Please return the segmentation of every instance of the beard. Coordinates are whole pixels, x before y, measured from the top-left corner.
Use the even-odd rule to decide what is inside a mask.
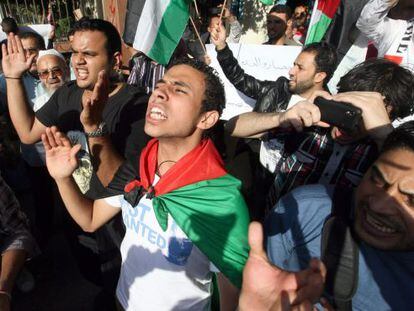
[[[268,29],[268,33],[269,41],[276,41],[283,37],[286,31],[286,26],[284,27],[276,27],[270,30],[270,32]]]
[[[314,85],[312,81],[308,80],[306,81],[302,81],[297,83],[293,86],[289,85],[289,90],[294,94],[301,94],[307,91],[313,87]]]

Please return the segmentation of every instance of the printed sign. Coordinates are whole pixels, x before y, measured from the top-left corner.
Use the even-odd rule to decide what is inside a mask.
[[[301,49],[301,46],[276,46],[266,45],[244,44],[228,44],[240,66],[244,69],[246,73],[260,80],[266,80],[275,81],[278,77],[283,76],[288,77],[288,73]],[[251,111],[255,105],[255,100],[246,96],[235,88],[226,78],[216,58],[215,46],[211,44],[206,45],[208,55],[211,57],[212,61],[210,65],[217,70],[224,83],[226,92],[226,107],[222,116],[222,120],[227,120],[242,113]]]

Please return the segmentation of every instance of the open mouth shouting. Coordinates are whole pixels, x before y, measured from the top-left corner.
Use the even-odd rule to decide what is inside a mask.
[[[75,68],[76,76],[81,80],[86,80],[88,78],[88,74],[89,74],[88,70],[83,68]]]
[[[153,107],[150,109],[149,116],[150,118],[154,120],[166,120],[167,118],[167,116],[163,110],[158,107]]]

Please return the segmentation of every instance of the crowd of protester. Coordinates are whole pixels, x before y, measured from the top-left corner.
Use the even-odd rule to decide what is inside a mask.
[[[413,35],[414,5],[410,0],[368,0],[356,25],[377,49],[377,57],[370,56],[341,77],[334,95],[326,87],[338,65],[336,48],[325,42],[304,44],[311,12],[306,5],[275,5],[268,12],[265,27],[269,38],[262,44],[303,46],[287,74],[272,81],[262,81],[246,73],[233,54],[227,43],[239,43],[243,28],[230,9],[214,8],[206,19],[199,41],[193,41],[194,31],[188,27],[167,65],[159,64],[140,51],[133,50],[126,75],[122,69],[121,36],[111,23],[100,19],[82,18],[75,23],[70,33],[71,53],[63,56],[35,32],[20,32],[13,18],[4,18],[1,25],[8,38],[2,42],[0,86],[0,238],[1,261],[0,286],[0,310],[12,310],[12,290],[29,291],[36,285],[36,264],[29,269],[25,265],[28,259],[40,266],[49,260],[43,254],[57,225],[64,234],[83,277],[102,289],[102,300],[96,310],[310,310],[408,310],[414,303],[412,282],[414,251],[414,161],[414,121],[400,122],[414,113]],[[241,113],[227,121],[220,119],[226,104],[225,89],[203,46],[209,42],[215,46],[218,62],[224,74],[237,90],[256,101],[251,112]],[[334,121],[351,115],[357,114],[355,126]],[[124,32],[122,41],[131,47],[133,38]],[[245,153],[249,160],[241,163],[235,160],[240,153]]]

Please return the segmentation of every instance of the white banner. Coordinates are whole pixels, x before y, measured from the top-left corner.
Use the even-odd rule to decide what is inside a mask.
[[[43,37],[45,42],[45,46],[47,47],[48,43],[48,36],[51,29],[51,25],[49,24],[35,24],[33,25],[23,26],[19,26],[19,29],[20,33],[27,32],[35,32],[39,34]],[[7,38],[7,34],[3,32],[0,26],[0,41],[1,41]]]
[[[302,48],[301,46],[278,46],[266,45],[244,44],[228,44],[240,66],[244,69],[246,73],[260,80],[266,80],[275,81],[278,77],[283,76],[288,77],[288,71],[293,65],[294,61]],[[206,45],[208,55],[210,56],[212,61],[210,65],[217,70],[224,84],[226,93],[226,107],[222,116],[222,120],[228,120],[233,117],[242,113],[252,111],[255,103],[255,100],[246,96],[235,88],[226,78],[216,58],[215,46],[211,44]]]

